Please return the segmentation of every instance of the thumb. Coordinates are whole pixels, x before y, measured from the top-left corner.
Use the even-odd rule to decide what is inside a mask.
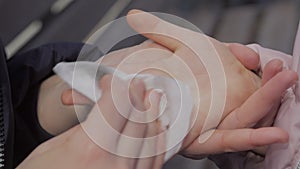
[[[173,51],[175,51],[183,45],[179,42],[175,36],[185,35],[183,34],[190,30],[188,30],[175,25],[165,21],[149,13],[139,10],[134,9],[136,10],[131,10],[127,15],[127,21],[130,26],[136,31],[146,37],[160,44]]]
[[[71,89],[66,89],[68,90],[63,91],[61,96],[61,100],[64,105],[89,105],[94,103],[89,99],[75,90]]]
[[[236,43],[229,43],[228,46],[233,55],[248,69],[255,70],[255,71],[259,69],[260,65],[259,55],[253,50],[250,48],[244,45]]]

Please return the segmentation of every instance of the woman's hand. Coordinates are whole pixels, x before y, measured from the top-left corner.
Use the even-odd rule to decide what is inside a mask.
[[[145,118],[156,116],[159,114],[159,105],[161,94],[154,90],[146,91],[143,81],[135,79],[129,85],[119,79],[114,79],[119,82],[115,83],[117,91],[112,91],[112,76],[106,75],[100,82],[101,89],[103,90],[103,95],[94,106],[85,121],[71,129],[42,144],[33,151],[17,168],[23,169],[30,168],[30,169],[39,168],[68,168],[79,169],[84,168],[141,169],[157,169],[161,168],[164,161],[164,147],[165,141],[163,134],[156,138],[152,144],[147,144],[146,138],[159,135],[162,131],[160,124],[157,120],[147,123],[134,123],[127,118],[142,112]],[[89,102],[85,97],[78,95],[76,103],[83,104]],[[127,137],[139,138],[139,141],[126,141]],[[121,111],[127,115],[126,118],[121,115],[117,107],[122,107]],[[117,134],[111,132],[106,128],[111,126]],[[122,102],[116,102],[122,105],[117,105],[114,99],[118,99]],[[123,156],[130,153],[130,157]],[[142,155],[148,153],[147,157]],[[126,89],[124,86],[130,86]],[[129,102],[125,101],[129,98]],[[140,158],[142,156],[145,158]]]

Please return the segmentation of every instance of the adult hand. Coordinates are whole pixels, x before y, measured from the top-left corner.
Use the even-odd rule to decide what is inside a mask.
[[[139,158],[141,153],[145,151],[160,152],[159,150],[164,149],[164,137],[157,137],[156,141],[151,144],[151,150],[149,150],[149,145],[142,139],[134,144],[122,140],[127,137],[145,138],[156,135],[162,131],[158,121],[154,121],[150,123],[134,123],[123,117],[119,112],[114,102],[111,87],[112,76],[106,75],[100,82],[101,89],[103,90],[103,95],[94,106],[87,118],[81,125],[78,125],[62,134],[42,144],[33,151],[17,168],[23,169],[30,168],[72,168],[76,169],[91,168],[95,168],[132,169],[157,169],[161,168],[164,161],[164,154],[154,154],[146,158]],[[135,79],[130,85],[129,89],[123,87],[128,85],[118,79],[114,79],[118,81],[116,85],[117,90],[113,95],[124,100],[129,97],[130,103],[126,102],[122,102],[122,110],[129,116],[139,113],[137,110],[144,111],[146,117],[156,115],[158,115],[159,111],[160,94],[155,91],[146,91],[143,81]],[[115,149],[112,154],[108,149],[104,149],[98,144],[99,139],[109,141],[110,146]],[[108,124],[116,130],[119,134],[115,135],[106,131],[105,124]],[[121,154],[128,151],[137,158],[119,156],[118,152]],[[88,100],[82,99],[77,100],[80,104]]]

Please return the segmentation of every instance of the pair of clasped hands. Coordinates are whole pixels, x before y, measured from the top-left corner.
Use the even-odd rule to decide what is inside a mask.
[[[198,90],[203,98],[199,104],[195,103],[199,108],[192,113],[197,116],[194,124],[185,138],[179,153],[190,158],[201,158],[211,154],[217,154],[227,152],[254,151],[263,156],[266,146],[276,143],[284,143],[288,141],[288,133],[278,127],[272,127],[282,97],[288,88],[292,87],[299,78],[295,72],[283,69],[282,62],[278,60],[272,60],[263,68],[261,77],[255,74],[260,68],[259,57],[254,51],[247,47],[239,44],[223,44],[202,34],[176,26],[150,14],[139,10],[131,10],[127,17],[128,24],[135,30],[151,40],[136,46],[110,53],[102,59],[102,63],[112,67],[116,66],[125,58],[132,53],[142,50],[152,48],[166,51],[165,56],[154,56],[158,59],[150,63],[154,65],[166,63],[165,67],[172,67],[172,58],[173,54],[182,59],[191,69],[199,89],[191,86],[192,90]],[[127,118],[137,110],[144,111],[150,116],[159,115],[159,106],[162,93],[156,90],[146,90],[144,82],[136,78],[129,84],[129,89],[125,88],[126,84],[121,79],[117,83],[116,91],[111,90],[112,75],[106,75],[100,80],[99,84],[102,90],[102,96],[94,106],[85,121],[37,147],[18,168],[116,168],[129,169],[144,168],[155,169],[162,168],[165,153],[159,153],[155,156],[144,158],[131,158],[119,156],[109,152],[96,144],[94,140],[103,139],[96,134],[105,132],[97,117],[100,110],[106,121],[121,135],[106,135],[115,151],[130,151],[138,157],[141,152],[149,150],[149,146],[140,142],[133,144],[122,141],[123,135],[138,138],[145,138],[155,136],[167,130],[161,124],[158,119],[149,123],[135,123],[120,115],[114,103],[112,91],[120,100],[128,96],[123,93],[128,93],[132,104],[123,103]],[[215,127],[209,138],[203,142],[199,142],[205,120],[208,115],[211,97],[211,92],[208,74],[205,70],[204,65],[193,60],[195,55],[180,39],[184,37],[183,41],[190,44],[201,52],[206,50],[200,45],[208,40],[214,47],[219,56],[224,68],[224,72],[226,76],[226,100],[224,110],[221,114],[221,120]],[[65,105],[82,104],[91,104],[91,101],[72,89],[63,91],[62,101]],[[124,66],[122,70],[129,73],[134,72],[134,66],[139,67],[149,64],[149,60],[142,59],[138,61],[127,62],[128,67]],[[166,145],[166,139],[163,134],[151,147],[152,151],[161,152]],[[179,76],[177,78],[193,86],[191,80],[180,74],[180,68],[168,69]],[[92,140],[83,128],[90,129],[93,134]],[[143,32],[155,32],[158,34],[150,33],[144,34]]]

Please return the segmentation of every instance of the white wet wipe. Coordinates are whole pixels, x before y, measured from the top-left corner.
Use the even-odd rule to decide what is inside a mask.
[[[81,61],[79,62],[62,62],[56,65],[53,70],[58,75],[74,89],[95,102],[101,97],[101,90],[98,85],[99,80],[106,74],[113,74],[123,80],[130,80],[133,78],[138,78],[143,80],[147,89],[156,89],[161,91],[164,93],[164,97],[162,97],[160,105],[161,109],[161,116],[158,117],[162,124],[163,128],[167,128],[166,133],[166,147],[165,162],[180,150],[183,140],[189,131],[192,111],[194,102],[192,96],[189,86],[185,85],[183,82],[169,78],[147,74],[128,74],[110,67],[104,66],[94,62]]]

